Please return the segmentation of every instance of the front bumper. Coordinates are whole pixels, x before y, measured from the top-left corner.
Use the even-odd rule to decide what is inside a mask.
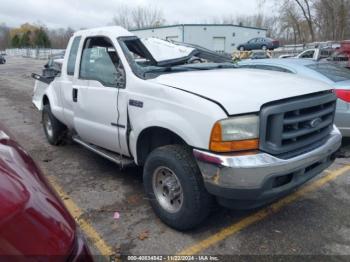
[[[315,176],[331,165],[334,159],[334,155],[341,145],[341,135],[338,129],[334,127],[326,142],[320,147],[312,151],[290,159],[280,159],[264,152],[248,155],[221,155],[194,149],[194,154],[204,180],[208,192],[218,197],[219,201],[222,205],[239,208],[253,208],[270,202],[286,194]]]

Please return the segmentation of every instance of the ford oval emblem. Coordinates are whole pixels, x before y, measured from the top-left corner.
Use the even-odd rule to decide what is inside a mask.
[[[310,126],[311,128],[315,128],[321,124],[322,123],[322,119],[320,118],[315,118],[317,119],[312,119],[314,120],[310,121]]]

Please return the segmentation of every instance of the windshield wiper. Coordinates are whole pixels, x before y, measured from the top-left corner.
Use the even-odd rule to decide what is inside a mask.
[[[233,68],[237,68],[237,66],[233,64],[225,63],[223,64],[207,65],[207,66],[199,64],[197,65],[199,66],[193,65],[186,65],[182,68],[185,68],[195,70],[205,70],[222,69]]]

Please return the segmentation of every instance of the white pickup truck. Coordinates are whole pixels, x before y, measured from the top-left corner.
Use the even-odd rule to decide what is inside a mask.
[[[237,208],[253,208],[270,202],[286,194],[320,173],[332,163],[336,152],[341,144],[341,135],[333,123],[336,102],[336,98],[329,86],[315,81],[283,73],[255,70],[237,69],[230,59],[200,47],[163,41],[155,39],[140,39],[119,26],[77,31],[71,38],[64,58],[55,74],[46,76],[32,74],[36,80],[33,102],[42,113],[42,122],[48,141],[53,145],[59,145],[66,135],[70,134],[74,141],[122,166],[134,165],[143,166],[144,186],[146,195],[158,216],[167,224],[179,230],[190,229],[200,224],[207,216],[215,199],[222,205]]]

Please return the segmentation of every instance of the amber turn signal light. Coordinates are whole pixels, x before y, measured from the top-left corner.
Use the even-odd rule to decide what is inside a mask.
[[[219,122],[217,122],[214,126],[212,130],[210,142],[209,149],[214,152],[223,153],[238,151],[255,150],[259,149],[259,139],[240,140],[238,141],[222,141],[222,128]]]

